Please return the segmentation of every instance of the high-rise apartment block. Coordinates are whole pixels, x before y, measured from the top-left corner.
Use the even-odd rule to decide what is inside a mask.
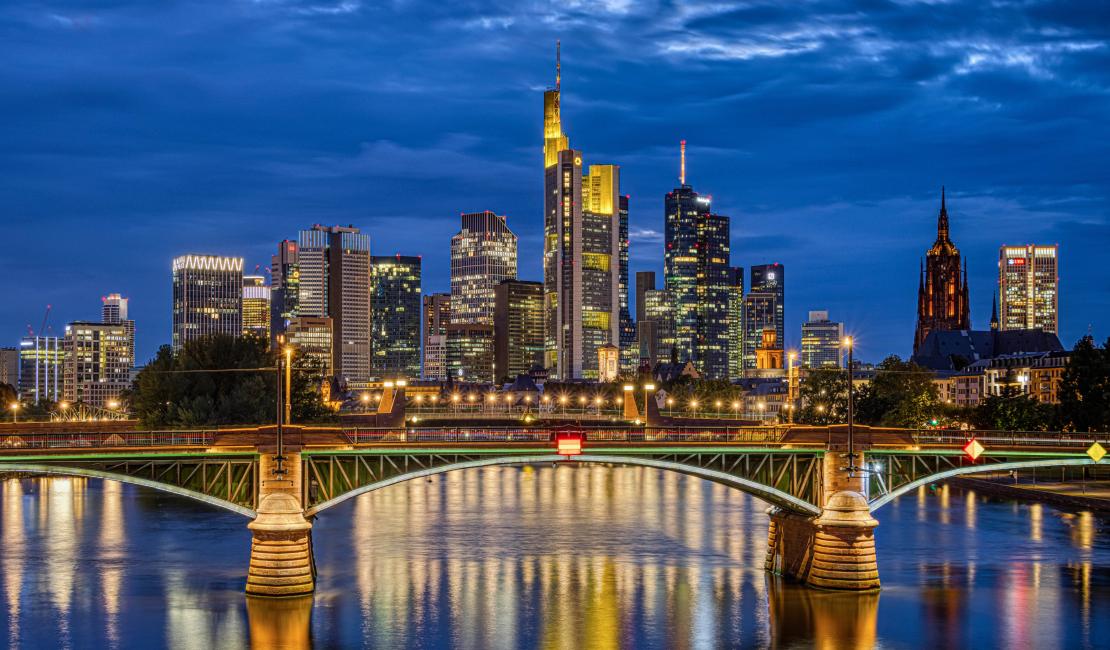
[[[379,378],[396,379],[418,378],[421,372],[420,353],[421,309],[421,258],[417,256],[395,256],[372,256],[372,276],[371,321],[373,329],[372,344],[373,374]]]
[[[620,194],[620,169],[614,165],[593,165],[583,173],[583,152],[569,148],[569,139],[562,131],[560,97],[560,68],[557,55],[556,85],[544,93],[544,153],[545,173],[544,240],[545,364],[557,379],[595,379],[599,377],[598,348],[607,345],[620,345],[622,341],[622,322],[630,320],[627,310],[627,235],[628,197]],[[623,339],[631,345],[631,323],[625,323]]]
[[[461,215],[461,230],[451,239],[451,262],[450,277],[452,306],[451,313],[451,323],[470,323],[493,324],[494,288],[503,281],[517,278],[517,237],[507,227],[506,218],[489,211]]]
[[[1026,329],[1039,329],[1058,335],[1058,245],[1039,245],[1031,244],[1023,246],[1001,246],[999,260],[999,294],[1001,313],[999,324],[1001,330]]]
[[[238,257],[224,257],[209,255],[185,255],[173,259],[173,323],[172,342],[174,351],[179,351],[186,342],[218,335],[240,337],[242,329],[243,259]]]
[[[451,299],[450,294],[438,293],[423,296],[423,378],[431,380],[443,381],[447,379],[447,327],[450,323]]]
[[[495,342],[495,370],[497,379],[505,378],[514,379],[519,375],[528,373],[534,366],[542,367],[544,347],[543,283],[507,279],[496,287],[495,294],[494,338]]]
[[[21,400],[26,402],[55,401],[62,400],[64,375],[64,351],[61,339],[55,336],[27,336],[20,340],[19,355],[19,376],[18,389]]]
[[[800,364],[809,368],[831,367],[838,368],[842,366],[841,348],[844,332],[842,323],[829,320],[828,311],[809,311],[807,322],[802,325]]]
[[[299,231],[297,249],[298,290],[297,311],[300,316],[329,317],[333,323],[333,374],[347,382],[350,388],[358,389],[367,387],[372,376],[371,359],[371,317],[370,306],[371,282],[370,237],[354,227],[313,225],[311,229]]]
[[[665,196],[665,240],[664,263],[665,286],[674,301],[675,346],[678,362],[691,361],[703,376],[712,379],[728,378],[729,374],[729,352],[730,246],[728,217],[712,213],[710,198],[699,196],[685,180],[685,140],[681,147],[680,185]]]
[[[65,355],[63,365],[63,399],[72,402],[79,402],[97,407],[112,407],[130,387],[134,356],[133,329],[123,322],[105,323],[79,321],[66,324],[63,345]]]
[[[255,336],[268,342],[270,338],[271,312],[271,287],[267,285],[264,277],[260,275],[243,275],[242,319],[242,330],[244,335]]]

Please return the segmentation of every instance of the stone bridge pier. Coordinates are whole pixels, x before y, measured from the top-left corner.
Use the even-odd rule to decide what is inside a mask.
[[[275,474],[277,462],[275,453],[260,453],[259,472],[259,494],[257,516],[248,526],[253,535],[246,591],[248,595],[267,597],[291,597],[312,594],[315,586],[315,570],[311,537],[311,524],[303,515],[301,462],[299,453],[286,451],[281,465],[285,474]]]
[[[824,501],[821,516],[809,517],[776,508],[771,508],[766,566],[768,571],[792,578],[817,588],[859,591],[879,589],[880,585],[875,550],[874,530],[878,523],[871,515],[862,472],[850,477],[845,469],[850,464],[846,452],[828,450],[823,459],[823,489]]]

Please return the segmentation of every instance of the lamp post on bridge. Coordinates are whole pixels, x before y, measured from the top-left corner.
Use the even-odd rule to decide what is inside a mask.
[[[848,465],[847,469],[850,477],[852,477],[854,472],[858,469],[855,462],[854,439],[854,415],[853,411],[854,393],[853,368],[853,350],[854,348],[852,336],[844,337],[843,344],[847,348],[848,358],[848,401],[847,405],[848,449],[847,457],[848,459]]]

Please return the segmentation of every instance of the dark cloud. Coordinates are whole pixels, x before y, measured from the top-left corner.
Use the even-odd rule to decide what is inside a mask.
[[[1061,244],[1063,339],[1073,341],[1091,325],[1105,336],[1110,310],[1102,253],[1110,245],[1107,160],[1110,149],[1110,8],[1090,2],[944,2],[818,0],[801,4],[609,0],[596,2],[371,2],[364,0],[204,0],[189,2],[16,0],[0,7],[0,142],[0,215],[7,244],[0,265],[7,298],[0,306],[0,345],[10,344],[50,301],[59,320],[95,317],[98,296],[113,290],[131,295],[143,356],[169,337],[169,259],[184,251],[242,254],[250,265],[265,263],[276,242],[310,223],[356,223],[370,232],[377,250],[423,254],[426,290],[443,290],[447,283],[446,251],[460,211],[490,209],[506,214],[521,239],[521,275],[538,279],[541,239],[540,90],[553,81],[552,41],[564,43],[564,116],[573,146],[586,150],[587,162],[617,162],[631,200],[632,270],[661,269],[662,195],[676,183],[678,139],[690,140],[690,179],[733,223],[733,264],[742,266],[777,260],[788,266],[789,341],[807,309],[827,308],[861,334],[861,351],[872,358],[909,349],[917,259],[932,239],[939,185],[949,185],[954,237],[970,261],[974,321],[982,325],[989,310],[998,245],[1036,240]]]

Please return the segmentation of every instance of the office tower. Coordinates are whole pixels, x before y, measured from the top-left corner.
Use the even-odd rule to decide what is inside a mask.
[[[639,327],[641,335],[641,358],[652,366],[659,362],[667,362],[673,360],[675,342],[674,301],[667,290],[644,290],[644,315]]]
[[[452,380],[462,382],[494,383],[494,325],[454,323],[447,326],[446,343],[447,372]]]
[[[373,374],[379,378],[394,379],[420,378],[421,284],[421,256],[372,256],[372,276],[371,321],[373,329],[372,344]]]
[[[447,377],[446,352],[446,329],[450,321],[450,312],[451,298],[450,294],[439,293],[423,296],[423,378],[433,380],[444,381]]]
[[[64,372],[64,351],[59,336],[29,336],[21,339],[19,351],[19,372],[18,391],[22,401],[36,403],[44,400],[56,402],[62,399]]]
[[[534,366],[542,367],[544,346],[543,283],[507,279],[497,286],[495,293],[494,337],[495,345],[495,370],[497,379],[507,378],[511,381],[521,374],[527,374]]]
[[[0,384],[5,384],[10,386],[18,392],[19,378],[19,349],[12,347],[0,348]]]
[[[675,345],[678,362],[691,361],[703,376],[710,379],[728,378],[729,374],[729,332],[730,262],[729,217],[712,213],[710,198],[700,196],[685,180],[685,141],[681,142],[680,185],[665,196],[665,231],[664,272],[665,286],[674,301]]]
[[[749,292],[762,293],[773,295],[775,300],[773,325],[776,331],[776,340],[779,345],[785,345],[785,267],[779,263],[752,266],[750,270],[750,281]]]
[[[123,297],[116,292],[102,297],[102,323],[109,324],[122,324],[127,328],[128,338],[130,366],[134,367],[135,355],[135,322],[129,318],[129,299]]]
[[[270,338],[271,306],[271,288],[267,285],[264,277],[259,275],[243,275],[242,319],[243,336],[252,335],[269,342]]]
[[[451,239],[451,266],[450,273],[451,295],[451,322],[493,324],[494,288],[504,280],[517,278],[517,237],[508,229],[505,216],[499,216],[490,211],[461,214],[461,230]]]
[[[332,376],[334,363],[333,354],[333,320],[327,317],[295,316],[286,322],[285,329],[286,345],[300,351],[317,369],[317,379],[322,379]]]
[[[614,165],[594,165],[583,175],[582,151],[568,149],[568,140],[562,131],[560,113],[560,69],[557,61],[556,86],[544,94],[545,155],[544,270],[545,315],[545,364],[557,379],[598,379],[597,348],[606,345],[619,345],[622,341],[621,324],[629,316],[622,312],[622,293],[627,311],[627,235],[628,197],[620,194],[620,169]],[[625,327],[624,339],[630,346],[631,324]]]
[[[629,304],[629,250],[628,195],[621,195],[619,199],[618,234],[619,262],[619,353],[621,370],[628,372],[634,372],[639,364],[636,324],[632,317]]]
[[[841,343],[844,337],[843,324],[839,322],[829,321],[828,311],[809,311],[808,316],[808,321],[802,325],[801,350],[800,362],[802,366],[810,368],[831,367],[841,368]]]
[[[114,322],[102,323],[78,321],[66,324],[63,345],[65,355],[63,363],[63,399],[72,402],[79,402],[93,406],[112,408],[131,386],[131,372],[134,362],[133,328],[128,326],[127,322]]]
[[[913,350],[915,354],[931,331],[966,330],[971,329],[968,284],[965,264],[961,278],[961,254],[949,237],[949,218],[946,208],[945,193],[942,187],[942,200],[938,216],[937,239],[927,252],[924,267],[920,270],[919,281],[917,319]]]
[[[744,321],[744,267],[732,267],[729,271],[728,283],[729,287],[728,311],[728,356],[729,378],[732,379],[743,377]]]
[[[1000,330],[1024,329],[1041,329],[1046,332],[1058,334],[1058,245],[1043,246],[1030,244],[1023,246],[1001,246],[999,261],[999,292],[1001,309]]]
[[[208,255],[185,255],[173,259],[173,326],[172,341],[174,352],[178,351],[189,341],[217,335],[240,337],[242,332],[243,259],[238,257],[224,257]]]
[[[312,225],[312,229],[300,231],[297,245],[298,287],[297,311],[300,316],[331,317],[333,324],[333,369],[335,376],[344,379],[350,388],[358,389],[367,387],[371,378],[370,267],[370,237],[354,227]]]
[[[284,240],[278,244],[278,251],[271,259],[271,288],[270,319],[271,335],[274,339],[285,332],[288,321],[298,316],[299,280],[298,250],[296,241]]]
[[[641,271],[636,273],[635,278],[636,312],[636,322],[638,323],[645,319],[645,307],[644,292],[656,290],[656,275],[654,271]]]

